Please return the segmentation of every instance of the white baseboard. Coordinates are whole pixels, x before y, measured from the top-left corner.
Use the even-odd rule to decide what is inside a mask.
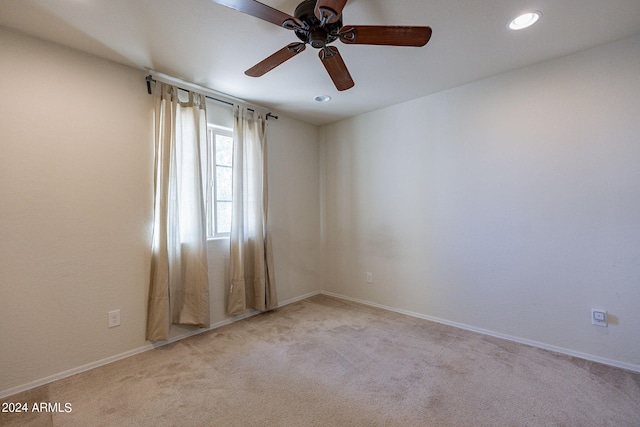
[[[439,323],[458,328],[515,342],[547,350],[566,355],[636,372],[640,372],[640,365],[632,364],[572,350],[548,344],[513,336],[492,331],[468,325],[450,321],[418,313],[379,304],[370,301],[358,299],[335,293],[320,290],[320,294],[358,303],[406,315]]]
[[[315,291],[310,293],[281,302],[278,304],[278,308],[283,307],[290,304],[309,298],[313,296],[321,294],[321,291]]]
[[[347,296],[326,291],[316,291],[283,301],[278,304],[279,308],[311,297],[316,295],[321,294],[378,308],[451,326],[462,329],[516,342],[551,351],[628,370],[640,373],[640,365],[631,364],[571,350],[547,344],[508,335],[426,315],[379,304],[370,301],[353,298]],[[0,399],[77,374],[127,358],[131,356],[157,348],[202,333],[213,330],[260,313],[254,310],[238,316],[231,317],[215,323],[208,328],[202,328],[180,334],[160,343],[149,343],[137,348],[71,369],[9,389],[0,391]]]
[[[25,391],[96,368],[163,346],[202,333],[213,330],[260,313],[259,311],[252,310],[237,316],[231,317],[215,323],[209,327],[196,329],[174,336],[165,341],[154,343],[149,343],[137,348],[90,363],[74,368],[12,388],[6,390],[0,391],[0,399]],[[319,294],[321,291],[317,291],[280,302],[278,305],[279,308],[310,297]]]

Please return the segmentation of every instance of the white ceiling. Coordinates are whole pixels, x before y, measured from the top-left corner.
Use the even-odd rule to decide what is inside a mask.
[[[349,0],[343,12],[343,24],[364,25],[429,25],[434,29],[431,41],[423,48],[350,45],[335,42],[355,82],[355,88],[342,92],[337,91],[312,47],[258,79],[245,76],[244,71],[290,42],[298,41],[293,32],[206,0],[0,0],[0,25],[142,69],[150,69],[228,94],[314,124],[323,124],[433,93],[502,72],[628,37],[640,31],[640,0]],[[509,31],[506,26],[511,18],[526,10],[540,10],[543,18],[534,27],[518,32]],[[292,15],[299,0],[262,0],[265,4]],[[329,94],[334,100],[325,104],[314,102],[314,96]]]

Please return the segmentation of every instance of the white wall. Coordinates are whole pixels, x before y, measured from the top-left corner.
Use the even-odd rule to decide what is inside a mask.
[[[278,120],[269,120],[268,137],[269,225],[271,230],[274,255],[275,276],[279,301],[286,301],[311,293],[318,292],[322,287],[319,279],[320,259],[320,228],[319,161],[318,130],[317,126],[294,120],[280,114]]]
[[[0,305],[0,391],[125,351],[144,343],[146,284],[149,279],[149,249],[152,197],[152,136],[146,123],[152,119],[150,97],[146,93],[142,72],[9,32],[0,29],[0,130]],[[107,329],[107,311],[120,308],[122,327]]]
[[[147,94],[143,72],[0,28],[0,221],[0,396],[69,372],[146,348],[145,325],[149,274],[152,209],[153,145],[151,129],[152,97]],[[282,116],[269,124],[270,208],[279,296],[281,302],[317,291],[319,209],[318,176],[318,128]],[[209,241],[212,323],[225,320],[225,278],[228,273],[228,240]],[[107,311],[121,309],[122,326],[107,329]],[[173,337],[190,329],[175,327]]]
[[[331,292],[523,340],[533,341],[640,371],[640,143],[640,35],[630,39],[522,69],[323,127],[321,131],[324,289]],[[604,308],[611,314],[608,329],[590,325],[591,308]],[[364,283],[367,270],[373,273],[374,284]]]

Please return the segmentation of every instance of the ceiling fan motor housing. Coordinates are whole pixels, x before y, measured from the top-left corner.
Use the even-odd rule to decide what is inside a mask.
[[[301,41],[310,44],[313,48],[321,49],[338,39],[338,32],[342,27],[342,16],[336,21],[332,23],[327,23],[321,27],[321,21],[316,18],[314,11],[317,0],[305,0],[298,5],[293,16],[303,23],[303,28],[294,30],[296,35]]]

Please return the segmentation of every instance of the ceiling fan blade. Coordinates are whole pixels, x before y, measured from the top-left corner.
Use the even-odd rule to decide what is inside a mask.
[[[245,74],[252,77],[260,77],[306,49],[305,43],[291,43],[252,67],[244,72]]]
[[[345,64],[337,48],[328,45],[327,47],[319,51],[319,56],[327,71],[338,90],[341,91],[349,89],[355,85]]]
[[[314,11],[315,16],[322,22],[324,18],[324,23],[332,23],[336,21],[341,17],[342,11],[346,4],[348,0],[317,0],[317,2]]]
[[[386,45],[393,46],[407,46],[420,47],[425,45],[431,37],[432,29],[427,26],[343,26],[339,33],[340,38],[342,42],[349,44]]]
[[[216,3],[255,17],[275,24],[279,26],[283,26],[283,23],[288,20],[294,20],[294,17],[255,0],[212,0]]]

